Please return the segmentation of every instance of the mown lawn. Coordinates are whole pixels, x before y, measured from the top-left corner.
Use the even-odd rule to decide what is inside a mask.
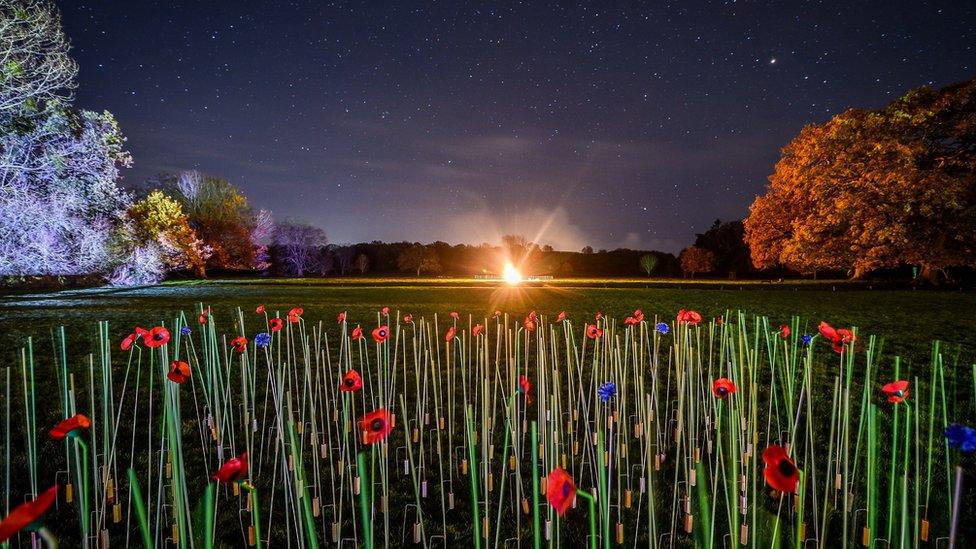
[[[445,315],[454,310],[480,318],[498,309],[518,317],[532,310],[553,316],[563,309],[578,321],[600,311],[620,319],[639,307],[650,317],[672,318],[679,309],[696,309],[708,318],[738,311],[769,316],[771,325],[788,322],[793,315],[800,316],[812,334],[821,319],[837,326],[857,326],[861,334],[882,337],[886,354],[898,354],[911,361],[927,360],[932,341],[938,339],[961,351],[962,364],[970,364],[976,354],[976,332],[972,331],[976,313],[976,293],[873,289],[868,285],[837,281],[786,283],[688,281],[628,279],[611,280],[571,279],[511,287],[495,283],[468,279],[414,278],[345,278],[341,279],[259,279],[170,283],[155,287],[126,289],[104,288],[37,294],[0,294],[0,340],[4,362],[11,359],[28,334],[44,340],[56,326],[65,325],[72,341],[88,339],[96,333],[96,321],[107,320],[121,339],[135,324],[148,325],[171,319],[180,310],[189,312],[202,303],[225,315],[240,305],[247,312],[263,302],[271,311],[303,306],[309,320],[332,322],[339,311],[348,310],[352,322],[375,322],[375,312],[384,306],[417,316]]]

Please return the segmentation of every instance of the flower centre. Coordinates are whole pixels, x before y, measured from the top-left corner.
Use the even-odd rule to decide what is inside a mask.
[[[787,459],[784,459],[779,462],[778,466],[779,472],[783,475],[787,477],[791,477],[795,474],[796,470],[795,466]]]
[[[385,423],[382,419],[374,419],[371,424],[371,430],[375,432],[380,432],[383,430]]]

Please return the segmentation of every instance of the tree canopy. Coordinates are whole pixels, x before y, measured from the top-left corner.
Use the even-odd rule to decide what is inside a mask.
[[[875,269],[917,264],[927,279],[951,266],[976,266],[976,78],[938,90],[922,87],[876,111],[850,109],[824,124],[807,126],[783,150],[766,194],[754,200],[744,227],[754,266],[761,268],[783,265],[803,273],[823,269],[845,269],[858,278]]]

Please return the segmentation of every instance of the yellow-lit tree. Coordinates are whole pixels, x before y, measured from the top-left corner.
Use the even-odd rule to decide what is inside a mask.
[[[875,269],[911,265],[920,266],[921,276],[935,282],[950,266],[976,266],[976,78],[938,91],[921,87],[878,111],[851,109],[823,124],[807,126],[782,152],[766,194],[756,198],[745,221],[745,238],[757,268],[783,265],[803,273],[826,269],[845,269],[856,279]]]

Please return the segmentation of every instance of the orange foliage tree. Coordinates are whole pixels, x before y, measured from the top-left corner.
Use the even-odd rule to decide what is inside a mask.
[[[696,273],[707,273],[714,270],[715,256],[713,252],[707,249],[696,246],[690,246],[682,251],[679,257],[682,271],[693,278]]]
[[[815,272],[821,269],[847,269],[856,279],[875,269],[911,265],[920,266],[922,276],[933,281],[950,266],[976,266],[976,78],[938,90],[919,88],[877,111],[850,109],[824,124],[807,126],[783,150],[765,195],[756,198],[745,221],[745,238],[757,269],[782,265],[801,272]]]

